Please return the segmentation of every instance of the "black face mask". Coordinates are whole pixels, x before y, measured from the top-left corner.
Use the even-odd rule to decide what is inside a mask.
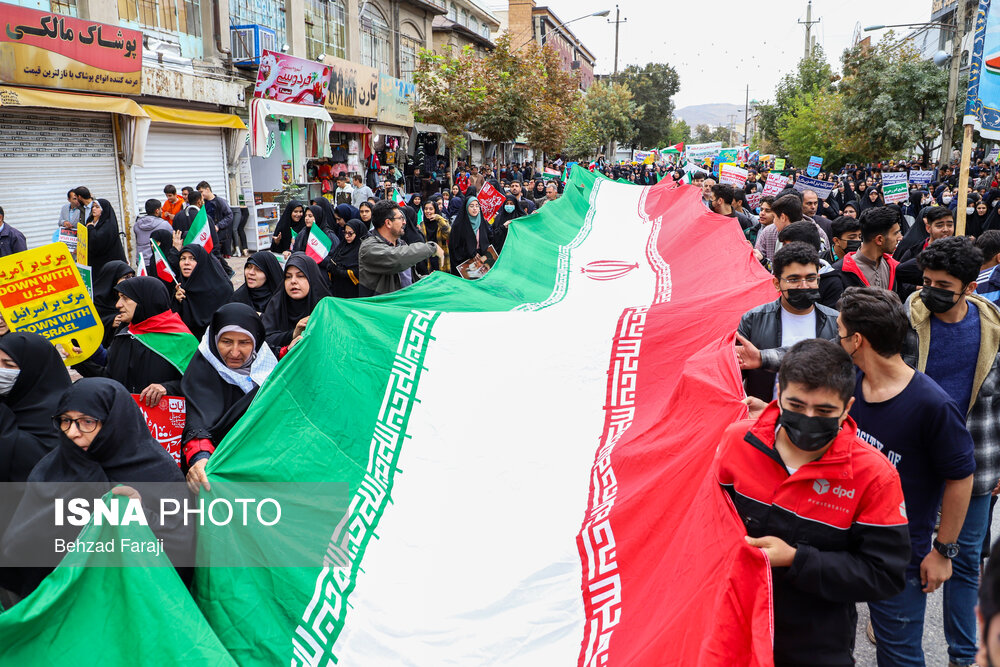
[[[786,298],[789,304],[794,308],[798,310],[804,310],[810,307],[820,299],[820,292],[818,288],[804,288],[800,289],[789,289],[786,293]]]
[[[923,286],[919,295],[921,300],[928,309],[933,313],[940,314],[946,312],[952,308],[956,303],[953,298],[955,293],[945,289],[928,286]]]
[[[856,252],[861,247],[862,241],[860,240],[848,240],[846,244],[846,252]]]
[[[783,428],[792,444],[803,451],[814,452],[819,450],[833,440],[840,430],[839,417],[813,417],[781,408],[778,424]]]

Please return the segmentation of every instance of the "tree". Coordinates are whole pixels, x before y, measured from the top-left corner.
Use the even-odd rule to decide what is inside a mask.
[[[839,88],[843,95],[842,129],[859,151],[859,159],[866,161],[878,160],[919,146],[927,162],[932,148],[931,144],[943,122],[943,111],[947,102],[947,70],[921,59],[917,51],[909,44],[900,45],[896,36],[890,31],[875,46],[865,48],[859,45],[845,51],[842,58],[844,76]]]
[[[495,42],[496,48],[484,57],[482,65],[487,78],[480,83],[486,87],[486,95],[481,114],[473,121],[472,130],[500,144],[511,143],[526,130],[531,120],[538,95],[535,86],[536,69],[542,62],[537,48],[533,45],[516,53],[511,50],[510,33],[504,32]]]
[[[682,119],[673,118],[671,122],[669,134],[665,145],[675,145],[679,143],[690,143],[692,139],[691,127]]]
[[[706,124],[697,124],[694,129],[694,134],[692,138],[692,142],[697,143],[705,143],[719,141],[728,142],[730,135],[729,129],[723,126],[713,127]]]
[[[643,148],[653,148],[662,146],[668,142],[674,107],[672,98],[680,88],[679,76],[673,67],[665,63],[648,63],[644,66],[631,65],[622,70],[615,78],[616,82],[625,84],[632,91],[634,102],[645,110],[641,115],[633,119],[635,142]]]
[[[591,159],[599,148],[600,142],[597,129],[594,124],[582,98],[573,109],[572,116],[576,119],[571,128],[563,151],[569,159],[581,161]]]
[[[615,141],[623,143],[633,139],[635,130],[633,119],[642,113],[642,109],[634,103],[632,93],[626,84],[597,82],[590,87],[584,99],[588,116],[595,129],[597,139],[603,145],[609,145]]]
[[[544,153],[555,153],[564,148],[569,137],[572,126],[578,120],[573,111],[580,100],[579,81],[579,73],[563,71],[560,55],[551,45],[540,49],[536,60],[528,62],[535,62],[537,69],[533,71],[525,69],[531,74],[532,83],[529,87],[535,92],[535,97],[525,134],[531,145]]]
[[[801,165],[807,164],[811,155],[824,156],[824,165],[828,168],[839,168],[845,161],[849,149],[844,143],[844,138],[838,119],[842,112],[843,100],[841,94],[835,91],[822,91],[797,97],[792,108],[779,120],[779,133],[793,163]]]
[[[821,47],[816,46],[809,57],[800,59],[794,72],[785,75],[776,87],[774,103],[758,105],[759,120],[758,124],[760,136],[769,141],[771,153],[783,154],[787,152],[780,135],[780,128],[783,117],[786,121],[801,105],[801,98],[834,90],[834,85],[838,78],[833,72]]]
[[[457,55],[449,49],[444,55],[421,49],[414,78],[418,93],[410,104],[415,117],[420,122],[442,125],[446,132],[444,139],[446,145],[450,150],[450,173],[454,172],[457,152],[466,146],[465,132],[470,123],[482,114],[487,97],[486,81],[487,75],[483,68],[483,61],[474,55],[471,46],[466,46]]]

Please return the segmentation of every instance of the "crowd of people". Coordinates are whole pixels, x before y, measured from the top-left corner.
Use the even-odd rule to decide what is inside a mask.
[[[753,256],[772,274],[776,298],[743,314],[734,336],[751,418],[728,427],[713,472],[745,523],[748,543],[764,550],[773,569],[776,665],[852,665],[857,602],[868,602],[879,665],[923,665],[922,636],[926,595],[943,586],[945,635],[952,665],[986,664],[977,628],[976,604],[988,628],[1000,609],[1000,565],[991,566],[989,528],[1000,482],[1000,189],[995,169],[980,156],[972,167],[968,201],[958,202],[957,168],[908,162],[848,166],[819,176],[833,191],[798,186],[803,172],[789,169],[785,190],[760,197],[773,163],[750,163],[745,187],[720,183],[709,167],[596,162],[574,166],[645,186],[667,179],[691,182],[721,225],[735,223]],[[55,481],[79,475],[112,482],[186,480],[192,493],[209,484],[204,466],[284,356],[298,343],[316,306],[326,297],[353,298],[391,293],[440,270],[456,274],[463,263],[502,251],[510,221],[529,215],[561,195],[565,180],[549,169],[543,177],[531,164],[469,165],[460,162],[456,172],[341,178],[332,196],[285,204],[267,249],[250,253],[243,230],[247,211],[234,208],[205,181],[194,187],[165,186],[163,200],[149,199],[130,230],[141,270],[128,263],[113,205],[81,186],[70,191],[59,215],[58,228],[88,227],[94,303],[106,329],[102,347],[68,372],[54,347],[37,334],[0,330],[0,428],[3,481]],[[180,469],[165,470],[161,448],[151,437],[120,443],[111,434],[133,433],[142,416],[122,391],[153,407],[166,396],[184,396],[188,405]],[[906,201],[886,205],[881,186],[883,172],[934,171],[930,183],[910,185]],[[45,573],[0,569],[0,601],[8,604],[31,592]],[[0,256],[26,249],[25,237],[3,219],[0,208]],[[203,208],[209,222],[213,249],[183,240]],[[0,534],[16,535],[33,515],[19,510],[0,513]],[[487,221],[477,194],[489,184],[505,198],[493,219]],[[173,335],[169,350],[144,343],[144,334]],[[235,255],[247,257],[235,290],[229,260]],[[956,209],[966,206],[965,236],[955,236]],[[120,466],[124,452],[143,465]]]

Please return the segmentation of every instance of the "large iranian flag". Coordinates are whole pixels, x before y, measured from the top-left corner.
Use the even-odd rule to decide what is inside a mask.
[[[345,483],[352,499],[347,514],[334,510],[310,529],[255,545],[254,555],[280,557],[283,547],[304,545],[322,559],[315,567],[198,569],[194,597],[220,642],[240,665],[770,665],[771,636],[769,569],[761,552],[745,545],[743,526],[710,472],[719,436],[728,424],[746,414],[731,340],[741,313],[774,297],[767,275],[755,261],[737,227],[716,225],[695,187],[624,185],[575,169],[563,197],[513,225],[496,267],[478,281],[463,281],[439,272],[403,291],[373,299],[326,299],[315,309],[305,334],[264,385],[252,406],[211,458],[207,470],[217,482],[306,480]],[[189,617],[178,627],[170,609],[149,615],[127,640],[145,650],[204,620]],[[92,641],[63,626],[31,659],[102,651],[103,635]],[[226,544],[202,539],[203,565],[224,562]],[[148,590],[137,573],[135,587],[109,592],[126,602]],[[86,582],[100,575],[82,569],[63,576]],[[44,615],[13,621],[17,625],[47,624]]]

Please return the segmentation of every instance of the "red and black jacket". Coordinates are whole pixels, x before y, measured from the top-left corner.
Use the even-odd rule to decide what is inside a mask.
[[[846,288],[854,286],[861,287],[871,286],[854,259],[856,251],[847,254],[831,266],[830,271],[821,274],[819,287],[821,296],[820,303],[830,308],[836,309],[838,300]],[[889,268],[889,289],[897,292],[896,270],[899,263],[889,255],[883,255],[881,260],[886,262]]]
[[[775,630],[774,655],[776,664],[853,665],[851,654],[856,623],[855,602],[888,599],[904,589],[906,568],[910,561],[910,545],[903,495],[898,473],[885,456],[856,437],[856,424],[848,417],[832,446],[817,460],[804,465],[791,476],[773,445],[779,409],[773,401],[757,421],[739,421],[726,430],[714,464],[717,481],[732,499],[750,537],[776,536],[797,549],[792,566],[773,569]]]

